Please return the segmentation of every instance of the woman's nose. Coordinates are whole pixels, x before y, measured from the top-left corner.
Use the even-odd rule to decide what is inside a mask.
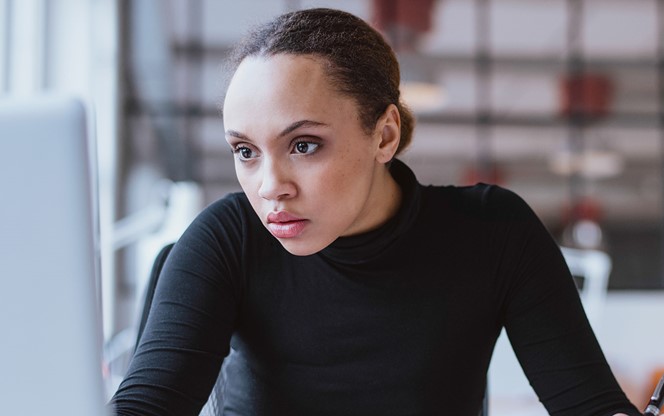
[[[281,166],[278,162],[266,161],[263,167],[262,182],[259,188],[258,193],[261,198],[268,200],[277,200],[295,197],[296,189],[295,185],[290,178],[287,167]]]

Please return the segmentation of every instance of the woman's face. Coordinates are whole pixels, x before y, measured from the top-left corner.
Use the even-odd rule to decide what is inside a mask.
[[[240,64],[230,83],[224,104],[224,122],[226,138],[234,153],[237,177],[253,208],[265,226],[290,253],[297,255],[308,255],[318,252],[339,237],[360,233],[376,227],[392,215],[398,202],[399,192],[384,164],[392,158],[396,146],[386,144],[386,136],[398,134],[398,111],[390,107],[379,121],[373,134],[367,134],[362,127],[355,100],[339,93],[331,86],[321,60],[312,56],[279,54],[269,57],[248,57]]]

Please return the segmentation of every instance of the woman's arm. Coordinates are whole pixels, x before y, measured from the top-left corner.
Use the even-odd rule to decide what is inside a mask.
[[[559,416],[628,414],[632,416],[641,414],[627,399],[613,376],[587,319],[571,275],[559,248],[543,225],[528,206],[517,196],[506,190],[495,188],[489,202],[498,210],[511,213],[511,219],[503,224],[502,232],[506,247],[505,252],[510,254],[501,260],[501,270],[509,286],[506,290],[504,318],[507,333],[519,361],[533,387],[550,414]]]
[[[204,404],[217,378],[222,361],[229,351],[229,343],[236,321],[241,288],[238,283],[241,240],[239,222],[233,221],[232,203],[215,204],[198,217],[175,245],[168,257],[158,281],[149,317],[140,343],[130,365],[128,372],[111,402],[116,415],[197,415]]]

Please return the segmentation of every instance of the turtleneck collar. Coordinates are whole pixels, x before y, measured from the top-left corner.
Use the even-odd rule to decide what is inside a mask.
[[[378,228],[361,234],[345,237],[340,237],[319,253],[325,257],[337,263],[354,264],[364,264],[376,259],[406,231],[410,229],[419,211],[420,205],[420,187],[414,174],[409,167],[395,158],[390,165],[390,172],[401,189],[401,204],[395,215]]]

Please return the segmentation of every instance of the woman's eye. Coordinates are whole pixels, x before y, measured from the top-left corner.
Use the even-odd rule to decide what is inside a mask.
[[[234,153],[241,159],[239,160],[248,160],[254,157],[253,151],[249,148],[245,146],[239,146],[234,149]]]
[[[301,154],[309,154],[313,153],[317,149],[319,145],[315,143],[309,142],[299,142],[295,144],[295,152]]]

